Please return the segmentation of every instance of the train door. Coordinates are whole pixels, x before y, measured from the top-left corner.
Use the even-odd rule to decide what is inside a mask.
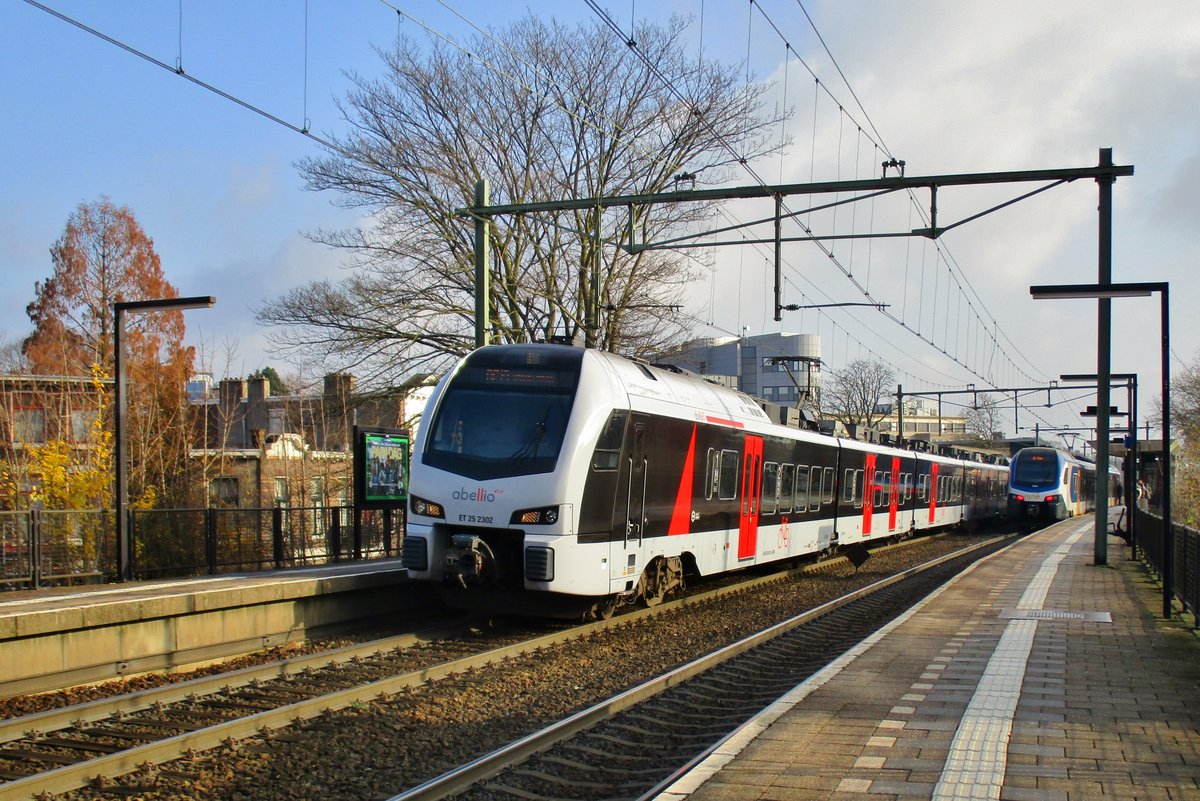
[[[894,455],[891,459],[891,468],[885,479],[886,495],[886,500],[888,508],[888,532],[895,532],[898,527],[900,500],[901,458]]]
[[[862,498],[862,537],[871,536],[873,528],[874,504],[876,488],[876,467],[877,455],[869,452],[865,455],[864,468],[864,484]]]
[[[763,438],[756,436],[746,436],[744,443],[743,466],[739,497],[739,520],[738,559],[742,560],[754,557],[757,549],[757,532],[763,468]]]
[[[932,525],[938,522],[937,515],[939,497],[944,477],[939,482],[939,464],[935,462],[931,464],[929,483],[929,499],[928,522]]]
[[[643,566],[640,562],[639,555],[645,532],[648,465],[646,442],[647,418],[643,415],[634,415],[631,424],[629,445],[622,471],[628,478],[619,489],[618,508],[622,510],[624,532],[616,531],[610,552],[611,575],[615,578],[625,578],[627,582],[636,580]]]

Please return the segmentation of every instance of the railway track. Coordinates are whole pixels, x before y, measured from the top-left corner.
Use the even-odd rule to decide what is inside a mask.
[[[160,764],[190,752],[207,750],[225,742],[255,735],[262,729],[286,725],[388,693],[393,693],[523,652],[555,640],[557,634],[537,635],[534,629],[520,628],[485,633],[466,622],[455,626],[389,638],[206,677],[0,722],[0,801],[31,797],[41,793],[60,793],[82,787],[97,777],[119,776],[145,764]]]
[[[389,801],[435,801],[452,796],[463,801],[586,799],[654,799],[745,722],[983,556],[1000,549],[1007,543],[996,540],[975,546],[969,552],[945,556],[839,598],[723,648],[545,728],[473,762],[394,797]]]
[[[636,628],[649,616],[671,616],[692,605],[711,604],[718,596],[753,592],[753,587],[782,581],[777,575],[707,592],[612,620],[548,632],[529,628],[436,632],[378,641],[155,689],[0,723],[0,801],[100,787],[106,796],[141,794],[142,785],[124,785],[118,777],[203,751],[246,738],[267,737],[267,751],[302,736],[288,733],[288,726],[334,710],[351,710],[375,703],[380,696],[411,692],[414,688],[449,677],[469,677],[493,665],[603,634],[617,627]],[[173,778],[190,775],[186,769],[165,768],[158,773],[160,785],[170,785]],[[834,560],[807,569],[831,569]]]

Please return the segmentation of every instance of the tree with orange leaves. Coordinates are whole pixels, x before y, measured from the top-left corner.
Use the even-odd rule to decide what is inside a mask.
[[[153,243],[128,207],[117,207],[105,196],[97,202],[81,203],[69,219],[62,235],[51,248],[53,275],[35,285],[35,298],[26,309],[35,329],[22,345],[31,373],[50,375],[84,375],[93,373],[96,365],[105,376],[113,375],[114,302],[179,297],[176,288],[166,279]],[[161,497],[173,494],[184,473],[188,439],[184,386],[193,366],[194,349],[183,345],[185,326],[181,311],[160,311],[128,315],[124,335],[129,395],[127,420],[130,455],[129,487],[131,498]]]

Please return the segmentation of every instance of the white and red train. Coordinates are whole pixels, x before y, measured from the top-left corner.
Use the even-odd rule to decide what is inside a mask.
[[[433,392],[414,444],[410,477],[410,511],[402,558],[411,578],[440,582],[456,605],[541,614],[609,613],[618,604],[639,599],[655,605],[692,575],[706,576],[832,550],[838,547],[1001,516],[1006,512],[1007,466],[832,437],[773,423],[751,397],[692,376],[635,362],[607,352],[552,345],[506,345],[481,348],[462,359]]]

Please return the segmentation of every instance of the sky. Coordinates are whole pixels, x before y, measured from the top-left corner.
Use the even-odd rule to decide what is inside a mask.
[[[322,150],[293,127],[333,136],[346,130],[336,105],[351,86],[348,74],[379,75],[376,46],[391,46],[398,34],[465,41],[479,29],[499,29],[528,12],[574,22],[597,18],[584,0],[520,3],[353,0],[164,2],[48,0],[48,6],[287,123],[273,121],[21,0],[0,3],[0,275],[0,341],[18,341],[31,330],[25,307],[52,269],[48,251],[79,204],[106,197],[130,208],[155,243],[167,277],[183,295],[214,295],[216,307],[187,312],[188,339],[218,378],[270,366],[289,371],[254,318],[255,309],[306,281],[346,276],[345,255],[310,241],[305,232],[352,227],[363,222],[331,194],[306,191],[295,163]],[[772,82],[771,101],[791,110],[786,153],[754,164],[759,179],[781,183],[878,177],[881,153],[905,161],[907,176],[1093,167],[1103,147],[1136,172],[1113,187],[1113,281],[1170,281],[1174,371],[1200,356],[1200,330],[1190,309],[1200,287],[1200,195],[1191,185],[1200,171],[1200,6],[1191,0],[973,3],[926,0],[812,0],[600,2],[619,26],[676,12],[690,18],[688,46],[701,56],[740,65],[749,80]],[[785,245],[784,303],[874,302],[888,304],[884,312],[864,307],[789,312],[774,322],[768,248],[724,248],[710,253],[684,306],[698,337],[782,331],[820,333],[827,370],[864,357],[891,363],[906,391],[1042,385],[1061,374],[1096,371],[1096,302],[1086,300],[1032,301],[1029,285],[1097,282],[1097,185],[1079,180],[988,214],[940,238],[834,241],[832,258],[810,242]],[[1112,370],[1139,373],[1143,412],[1159,386],[1159,300],[1154,298],[1114,300]],[[879,233],[921,226],[909,198],[887,198],[810,216],[814,229]],[[939,192],[939,222],[957,221],[1037,187],[1013,185]],[[1019,426],[1078,425],[1086,393],[1054,393],[1055,406],[1018,410]],[[748,220],[771,214],[766,205],[727,205],[729,219]],[[748,174],[733,176],[730,186],[758,183]],[[789,208],[803,209],[805,198],[788,198]]]

